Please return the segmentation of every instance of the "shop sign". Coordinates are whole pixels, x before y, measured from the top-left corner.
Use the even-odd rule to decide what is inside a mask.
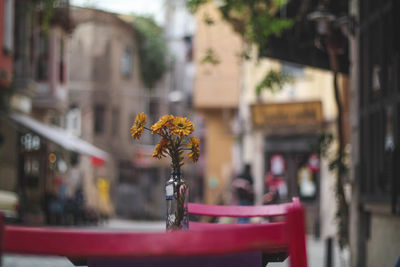
[[[26,151],[32,151],[39,150],[41,145],[41,141],[39,136],[29,133],[27,133],[21,137],[21,144],[25,152]]]
[[[306,125],[314,125],[319,124],[323,121],[322,110],[322,105],[320,101],[309,101],[307,102],[294,102],[266,104],[256,104],[251,107],[253,124],[257,127],[289,126]]]
[[[159,166],[169,166],[169,161],[165,158],[163,158],[159,160],[152,157],[154,149],[154,147],[150,145],[141,145],[135,149],[134,155],[133,162],[136,167],[143,168],[149,168]]]
[[[140,146],[140,147],[136,149],[134,156],[134,163],[137,167],[146,168],[150,167],[152,164],[152,160],[154,160],[152,157],[153,149],[147,146]]]

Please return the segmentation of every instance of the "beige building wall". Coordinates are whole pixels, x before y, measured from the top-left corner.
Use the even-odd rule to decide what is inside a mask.
[[[241,64],[242,42],[240,36],[234,32],[232,28],[227,22],[223,21],[219,12],[213,3],[209,3],[200,8],[196,15],[196,27],[194,52],[196,68],[194,99],[195,108],[214,108],[218,109],[227,108],[237,108],[239,99],[241,76]],[[212,50],[219,64],[201,63],[207,53],[208,48]],[[211,25],[207,25],[204,21],[205,16],[211,18],[215,23]]]
[[[238,34],[235,33],[229,24],[222,20],[219,12],[212,2],[201,7],[196,14],[196,27],[194,49],[194,60],[196,72],[194,82],[194,87],[193,100],[195,109],[203,116],[206,130],[205,140],[205,175],[204,188],[205,202],[210,204],[225,203],[229,202],[230,192],[230,181],[232,174],[232,151],[234,143],[234,136],[232,132],[231,125],[235,111],[238,107],[240,90],[241,77],[241,63],[242,41]],[[209,49],[211,48],[219,64],[212,64],[208,62],[202,62]],[[214,21],[213,25],[207,25],[204,21],[204,17],[209,17]]]
[[[334,99],[333,82],[333,78],[331,72],[309,67],[304,67],[304,76],[300,78],[296,78],[293,84],[287,84],[279,93],[273,93],[267,90],[264,90],[261,95],[261,101],[266,103],[271,102],[311,101],[318,100],[322,102],[323,114],[324,120],[331,121],[336,118],[337,112]],[[245,83],[246,101],[249,103],[255,103],[257,100],[255,89],[258,83],[262,80],[269,70],[281,71],[282,65],[278,60],[268,59],[261,59],[256,62],[256,60],[245,63]]]
[[[232,150],[234,142],[229,126],[229,122],[232,118],[232,114],[224,114],[219,110],[208,110],[203,112],[206,123],[206,163],[206,171],[205,184],[206,188],[205,193],[205,203],[215,204],[228,203],[230,196],[230,188],[232,164]]]

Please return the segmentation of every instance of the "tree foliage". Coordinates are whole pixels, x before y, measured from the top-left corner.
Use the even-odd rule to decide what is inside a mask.
[[[264,46],[268,41],[271,36],[278,36],[286,29],[291,28],[294,22],[290,19],[278,16],[277,14],[282,6],[287,3],[287,0],[218,0],[218,6],[223,18],[231,24],[236,32],[240,34],[244,39],[244,41],[250,44],[255,44],[259,47]],[[190,0],[186,3],[188,7],[192,12],[196,12],[200,6],[211,1],[212,0]]]
[[[137,16],[133,23],[136,30],[136,39],[139,55],[141,77],[146,87],[150,89],[154,88],[157,81],[159,81],[167,70],[167,48],[165,39],[164,39],[162,30],[151,17]]]
[[[263,90],[267,90],[273,93],[280,91],[286,83],[290,83],[294,81],[294,78],[290,75],[286,73],[278,71],[273,70],[269,70],[266,74],[261,82],[257,85],[255,89],[257,96],[260,96]]]

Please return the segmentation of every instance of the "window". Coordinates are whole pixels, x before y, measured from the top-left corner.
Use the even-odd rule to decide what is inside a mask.
[[[37,64],[37,68],[36,77],[38,81],[46,81],[48,78],[48,60],[49,42],[47,33],[43,31],[41,31],[38,38],[38,46],[37,57],[38,55]]]
[[[98,134],[103,134],[105,130],[104,117],[105,119],[105,109],[103,105],[97,105],[95,106],[94,115],[94,130],[95,134],[100,135]]]
[[[160,112],[160,104],[158,100],[154,98],[151,98],[149,102],[149,118],[153,124],[154,123],[159,120],[158,119]]]
[[[124,52],[123,53],[121,60],[121,73],[124,78],[128,78],[131,77],[132,73],[132,53],[130,48],[126,48]]]
[[[59,67],[59,81],[62,85],[65,81],[65,68],[64,51],[64,40],[61,36],[60,38],[59,47],[59,63],[58,61]]]
[[[291,76],[294,78],[303,78],[304,76],[304,68],[302,65],[285,62],[282,62],[282,72]]]
[[[149,121],[153,124],[158,121],[160,112],[160,102],[156,99],[152,98],[154,99],[150,99],[149,104]],[[156,144],[158,141],[159,140],[157,135],[150,135],[151,137],[151,142],[152,144]]]
[[[113,109],[112,114],[111,129],[111,133],[112,137],[114,137],[118,135],[119,131],[119,110],[117,109]]]
[[[393,43],[393,37],[398,30],[389,18],[397,15],[399,10],[395,7],[389,8],[377,1],[361,1],[360,40],[359,63],[360,68],[359,79],[359,95],[360,102],[359,119],[360,129],[359,133],[360,143],[359,147],[360,165],[357,169],[360,178],[361,200],[367,203],[384,203],[392,205],[392,211],[398,210],[398,200],[400,196],[399,170],[398,165],[400,155],[399,150],[400,115],[399,111],[400,103],[400,85],[395,77],[400,71],[400,61],[398,57],[393,57],[398,51],[398,46],[386,45]],[[366,19],[374,16],[376,19]]]
[[[120,161],[119,164],[119,183],[124,184],[128,184],[137,185],[139,182],[138,175],[137,175],[133,166],[131,162],[129,161]]]
[[[186,53],[185,57],[187,62],[192,62],[193,60],[193,37],[191,36],[186,36],[184,37],[185,49],[186,49],[185,53]]]
[[[66,115],[66,128],[68,132],[74,135],[79,136],[80,136],[81,132],[81,112],[79,108],[75,107],[74,107],[70,109]]]
[[[5,0],[4,13],[4,35],[3,48],[7,51],[12,51],[13,47],[13,31],[14,33],[13,26],[14,6],[14,0]]]

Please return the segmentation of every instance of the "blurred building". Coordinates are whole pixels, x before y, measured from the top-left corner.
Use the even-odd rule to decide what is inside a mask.
[[[400,243],[400,182],[399,178],[400,146],[400,47],[399,30],[400,20],[399,16],[400,8],[399,1],[358,1],[352,0],[350,4],[348,17],[354,21],[349,35],[351,68],[351,114],[352,134],[351,183],[350,230],[351,266],[394,266],[399,259]]]
[[[325,158],[320,155],[320,138],[325,133],[335,133],[337,113],[333,85],[333,76],[329,71],[329,59],[310,43],[310,47],[302,46],[298,52],[294,53],[297,48],[295,41],[288,49],[291,53],[285,53],[281,47],[286,45],[293,34],[288,32],[282,39],[273,40],[270,55],[261,49],[257,52],[253,50],[249,60],[243,60],[243,48],[240,37],[234,32],[230,25],[222,20],[216,6],[212,3],[205,5],[196,12],[195,56],[196,70],[194,98],[194,106],[204,117],[206,133],[205,197],[208,203],[215,203],[235,201],[230,199],[231,179],[242,171],[245,164],[250,164],[254,180],[255,204],[283,202],[288,201],[295,196],[299,195],[307,210],[307,231],[325,237],[334,236],[336,232],[335,213],[336,209],[334,189],[335,175],[329,169],[329,164],[333,157]],[[256,87],[270,70],[288,74],[294,79],[293,83],[286,84],[282,90],[274,93],[265,90],[260,96],[256,96]],[[339,82],[344,103],[345,124],[347,126],[348,102],[348,81],[345,75],[340,75]],[[290,8],[288,15],[297,13],[298,3]],[[348,143],[348,127],[345,126],[345,142]],[[276,196],[269,200],[271,189]],[[305,57],[308,61],[303,60],[303,52],[311,56]],[[334,150],[335,142],[331,149],[331,155]]]
[[[26,223],[66,223],[65,213],[68,200],[74,198],[73,192],[70,185],[80,179],[72,170],[78,156],[88,161],[93,158],[103,161],[107,160],[107,153],[78,138],[72,137],[64,130],[64,117],[67,106],[67,86],[68,64],[66,57],[66,50],[68,43],[69,35],[73,29],[69,13],[69,1],[22,1],[5,1],[7,9],[5,20],[9,24],[11,19],[13,26],[7,30],[7,42],[14,62],[13,67],[13,81],[9,84],[8,89],[11,94],[8,107],[1,115],[1,134],[3,141],[0,151],[1,163],[1,176],[7,179],[1,179],[1,188],[18,192],[20,200],[20,219]]]
[[[130,134],[130,129],[135,119],[136,114],[144,112],[148,115],[148,125],[157,121],[159,117],[167,111],[168,105],[166,91],[162,81],[152,90],[144,86],[140,76],[140,69],[135,30],[132,24],[132,17],[126,16],[121,17],[116,14],[94,9],[80,8],[73,8],[71,12],[74,21],[77,25],[72,37],[69,53],[69,61],[71,65],[70,79],[69,110],[67,117],[68,128],[70,132],[96,144],[103,149],[110,153],[114,163],[106,167],[111,171],[108,177],[96,172],[91,183],[100,178],[106,178],[110,183],[111,197],[116,205],[116,212],[121,216],[136,218],[161,218],[165,209],[162,195],[165,176],[169,175],[165,168],[167,164],[163,161],[156,160],[151,157],[156,139],[150,134],[143,134],[141,141],[133,140]]]
[[[203,119],[197,113],[193,108],[193,95],[195,71],[194,50],[195,19],[193,14],[187,9],[185,0],[173,0],[165,2],[164,34],[168,48],[168,70],[165,76],[164,82],[168,93],[168,113],[178,116],[184,116],[194,122],[195,126],[194,136],[200,138],[202,144],[204,139]],[[190,188],[190,201],[202,202],[203,196],[204,156],[201,156],[198,162],[194,164],[186,161],[183,167],[184,177]]]
[[[191,107],[193,88],[194,73],[193,54],[193,41],[195,30],[194,16],[187,9],[185,0],[172,0],[165,3],[165,13],[164,34],[169,50],[169,70],[165,78],[168,89],[169,112],[176,115],[187,115],[187,113],[191,111]]]
[[[13,61],[12,52],[14,45],[14,38],[13,34],[14,26],[14,1],[10,0],[0,0],[0,42],[1,46],[0,57],[0,86],[6,86],[10,84],[12,80],[12,75]]]
[[[233,160],[234,135],[233,130],[233,122],[239,107],[239,98],[242,74],[241,63],[242,42],[240,36],[234,33],[230,25],[223,21],[219,12],[213,3],[208,3],[200,8],[195,14],[196,22],[194,49],[195,78],[194,83],[193,104],[195,109],[202,117],[204,124],[204,145],[202,152],[205,158],[204,171],[204,201],[209,204],[230,203],[230,197],[231,179],[235,168]]]
[[[238,122],[240,129],[241,142],[240,153],[241,157],[240,162],[250,163],[253,168],[253,173],[255,180],[255,195],[257,204],[269,204],[289,201],[295,196],[299,196],[306,209],[306,226],[309,233],[320,235],[325,238],[336,234],[335,217],[336,206],[334,189],[335,183],[335,174],[329,170],[329,164],[333,157],[320,156],[320,141],[323,133],[335,133],[337,112],[332,81],[332,74],[327,71],[293,63],[265,58],[257,59],[257,55],[252,55],[253,60],[244,62],[244,86],[241,98],[241,107]],[[282,89],[272,92],[267,89],[257,96],[255,89],[269,71],[281,72],[292,77],[293,81],[286,84]],[[346,76],[341,76],[340,83],[345,96],[348,82]]]
[[[15,5],[13,1],[0,0],[0,5],[0,111],[4,112],[8,105],[9,96],[11,89],[11,84],[13,76],[13,59],[12,53],[14,46],[14,36],[13,32],[14,26],[14,9]],[[13,191],[15,190],[17,179],[16,169],[11,167],[12,165],[16,166],[16,157],[9,157],[10,161],[7,163],[12,164],[9,168],[3,164],[2,168],[8,175],[3,177],[12,176],[12,181],[8,182],[4,179],[0,179],[0,187],[2,190]],[[3,132],[4,125],[1,122],[0,127],[0,147],[4,145],[7,140]]]
[[[50,6],[52,11],[45,12],[44,3],[32,3],[29,1],[15,1],[14,61],[15,77],[15,92],[11,102],[12,106],[26,113],[32,112],[32,116],[46,123],[51,123],[62,126],[62,117],[67,105],[67,75],[66,48],[68,40],[68,35],[73,29],[69,15],[69,1],[59,1]]]

